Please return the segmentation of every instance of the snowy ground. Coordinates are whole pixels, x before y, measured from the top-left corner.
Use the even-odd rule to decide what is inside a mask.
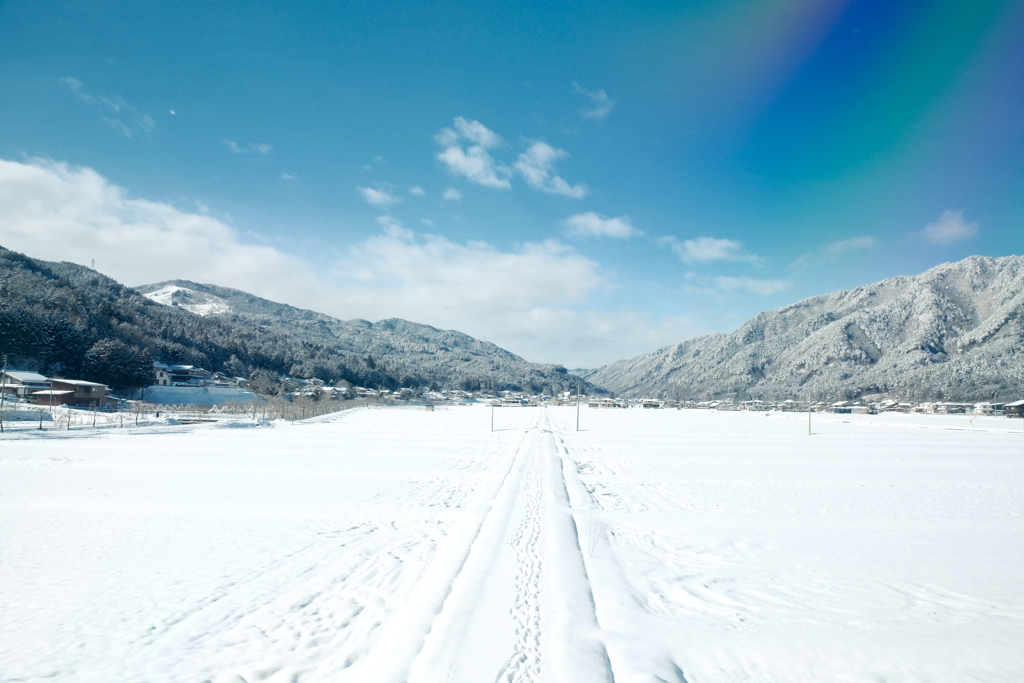
[[[495,410],[496,432],[490,432],[490,409],[477,406],[443,409],[360,409],[303,423],[245,427],[247,422],[66,431],[17,429],[0,439],[0,680],[76,682],[402,681],[703,682],[1024,681],[1024,427],[1018,419],[897,415],[815,416],[814,435],[808,437],[806,415],[584,409],[579,433],[573,408]]]

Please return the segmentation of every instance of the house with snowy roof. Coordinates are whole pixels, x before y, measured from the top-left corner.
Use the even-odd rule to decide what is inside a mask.
[[[12,371],[0,372],[0,389],[3,393],[12,394],[21,399],[27,398],[35,392],[49,388],[49,378],[34,372]]]
[[[81,380],[53,378],[50,382],[50,386],[46,389],[34,392],[31,396],[37,405],[68,405],[82,407],[105,407],[108,402],[108,387],[102,384]]]
[[[170,384],[176,386],[202,386],[204,383],[212,378],[212,373],[204,369],[189,365],[169,365],[167,371],[170,380]]]

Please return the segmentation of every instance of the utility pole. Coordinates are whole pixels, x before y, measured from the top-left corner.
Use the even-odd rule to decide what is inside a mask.
[[[812,435],[811,427],[811,423],[812,405],[809,399],[808,404],[808,435]]]
[[[5,400],[6,391],[7,367],[8,358],[7,354],[3,354],[3,374],[2,385],[0,385],[0,433],[4,433],[3,420],[3,404]]]
[[[577,386],[576,423],[576,431],[579,432],[580,407],[580,384],[579,381]]]

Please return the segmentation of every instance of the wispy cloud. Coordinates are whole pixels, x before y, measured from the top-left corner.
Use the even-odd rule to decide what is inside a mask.
[[[691,240],[680,240],[674,236],[664,236],[655,241],[660,246],[670,248],[685,264],[692,264],[697,262],[718,261],[739,261],[758,262],[762,260],[756,255],[745,253],[741,242],[729,239],[721,239],[709,237],[702,237]]]
[[[840,256],[852,251],[863,250],[872,248],[875,244],[876,240],[873,236],[860,236],[834,242],[826,246],[823,250],[825,254],[832,256]]]
[[[929,241],[942,246],[948,246],[956,242],[970,240],[976,236],[979,228],[978,223],[974,222],[970,223],[966,222],[962,211],[945,210],[937,221],[925,227],[919,234]]]
[[[639,230],[632,226],[629,216],[609,217],[593,212],[576,214],[562,221],[562,225],[568,234],[576,236],[593,237],[604,236],[623,239],[642,234]]]
[[[264,143],[252,143],[242,146],[231,140],[223,139],[222,143],[229,147],[231,151],[238,154],[253,153],[264,155],[269,154],[272,150],[272,145]]]
[[[446,166],[451,174],[464,177],[471,182],[484,186],[500,189],[510,189],[509,169],[499,166],[487,150],[503,144],[501,137],[477,121],[468,121],[462,117],[457,117],[454,121],[454,128],[443,128],[433,139],[445,149],[436,156]],[[462,146],[468,142],[468,146]]]
[[[757,279],[744,276],[739,277],[719,276],[713,279],[719,290],[726,293],[749,292],[766,296],[780,292],[792,287],[793,283],[787,280],[777,280]]]
[[[877,241],[875,237],[870,235],[863,235],[833,242],[811,252],[806,253],[797,258],[788,267],[800,271],[818,263],[832,263],[837,259],[853,252],[872,249]]]
[[[460,201],[463,197],[462,193],[458,190],[454,188],[450,187],[445,189],[442,196],[445,201]]]
[[[362,197],[364,201],[373,206],[384,207],[401,201],[401,199],[393,195],[390,188],[383,186],[379,188],[375,188],[358,186],[356,190]]]
[[[682,290],[687,293],[707,296],[717,300],[745,293],[750,293],[767,296],[786,290],[792,287],[794,283],[790,280],[774,279],[760,279],[743,276],[710,276],[700,275],[694,272],[687,272],[685,278],[685,283]]]
[[[561,149],[557,149],[544,142],[536,141],[524,153],[520,154],[513,166],[523,177],[530,187],[549,193],[562,195],[573,198],[580,199],[586,196],[588,192],[586,185],[582,183],[572,186],[559,176],[554,174],[554,162],[568,156],[567,152]]]
[[[296,176],[292,174],[286,172],[282,172],[279,176],[281,180],[288,182],[297,182],[298,180]]]
[[[409,190],[409,194],[416,196],[426,196],[426,191],[422,187],[418,186],[412,186]]]
[[[101,113],[100,120],[127,138],[133,138],[140,135],[150,137],[155,127],[155,123],[152,117],[136,108],[119,95],[91,95],[80,81],[70,76],[59,80],[83,103],[97,108]]]
[[[574,82],[572,92],[577,95],[581,95],[589,99],[591,103],[580,108],[579,111],[580,115],[587,119],[598,120],[605,118],[611,111],[614,106],[614,101],[609,98],[607,94],[603,89],[592,91],[583,88],[578,83]]]

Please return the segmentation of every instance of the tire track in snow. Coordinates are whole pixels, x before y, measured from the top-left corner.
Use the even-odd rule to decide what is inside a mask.
[[[596,683],[615,681],[595,615],[595,608],[571,512],[560,458],[543,409],[539,410],[537,423],[527,434],[512,476],[495,507],[506,510],[504,525],[491,525],[481,537],[466,570],[438,621],[409,679],[414,682],[517,683]]]
[[[584,574],[587,578],[586,586],[593,610],[593,623],[600,631],[602,642],[602,652],[608,667],[608,681],[616,681],[613,672],[626,681],[661,681],[665,683],[686,683],[687,679],[679,665],[664,653],[637,646],[636,632],[621,630],[622,626],[636,622],[629,617],[633,612],[629,591],[625,589],[628,584],[613,552],[594,555],[593,548],[600,541],[600,536],[588,540],[586,555],[582,552],[574,510],[589,517],[594,509],[605,512],[600,501],[578,476],[581,472],[594,471],[592,467],[582,466],[571,455],[563,437],[554,438],[560,478],[574,534],[576,551]],[[580,446],[589,458],[596,454],[594,449]],[[614,477],[616,473],[610,470],[600,472],[607,477]],[[600,624],[604,624],[608,629],[601,629]]]
[[[561,457],[566,451],[561,439],[545,428],[543,459],[545,464],[547,509],[545,524],[548,541],[546,580],[543,593],[547,665],[544,680],[561,683],[614,683],[616,677],[605,643],[605,633],[599,624],[594,594],[573,511],[566,478],[567,462]],[[571,461],[574,473],[577,466]]]
[[[460,654],[449,645],[463,640],[465,624],[461,617],[471,610],[505,533],[528,457],[532,431],[540,418],[537,412],[496,480],[482,486],[467,509],[466,518],[439,549],[435,560],[424,576],[410,602],[392,618],[373,651],[349,671],[353,680],[370,683],[401,683],[418,680],[434,682],[448,678],[437,673],[449,669]]]
[[[597,620],[594,599],[570,506],[563,464],[545,413],[541,407],[503,472],[500,483],[481,490],[468,510],[480,509],[463,535],[451,534],[463,541],[438,550],[437,559],[404,613],[396,614],[374,651],[348,672],[347,680],[399,683],[487,683],[555,683],[612,683],[615,679]]]

